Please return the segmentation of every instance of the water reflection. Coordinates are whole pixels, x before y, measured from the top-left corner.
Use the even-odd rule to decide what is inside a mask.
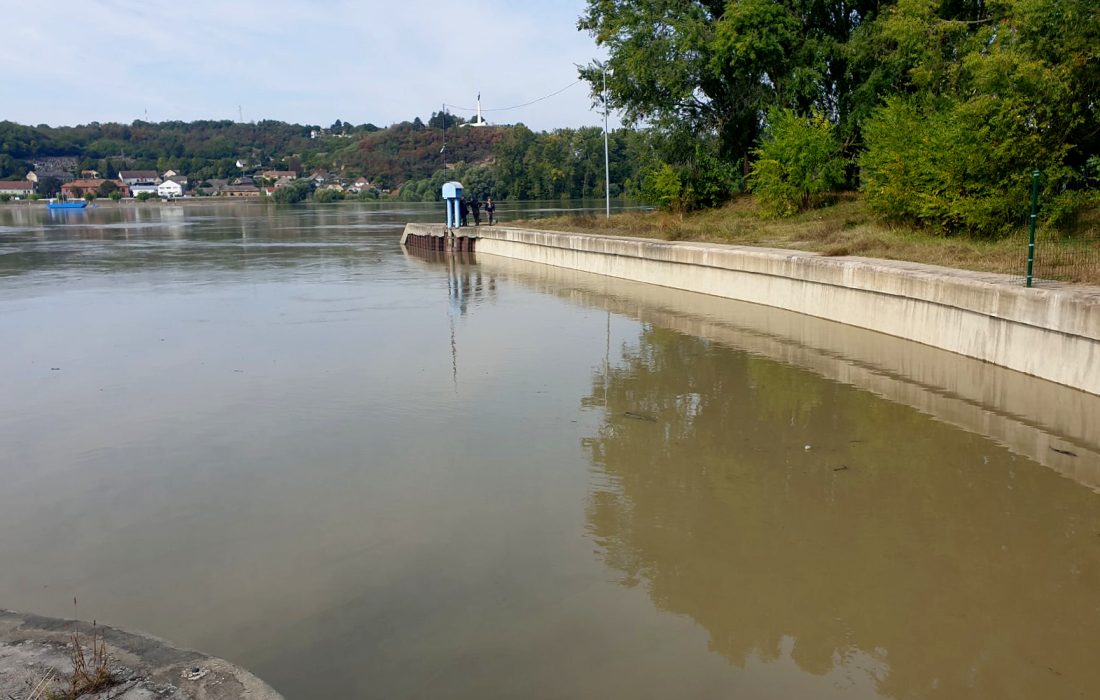
[[[771,360],[729,351],[706,341],[650,325],[610,368],[596,370],[586,403],[604,409],[604,425],[584,444],[603,478],[589,499],[588,528],[606,562],[621,573],[622,586],[643,586],[658,608],[690,616],[709,631],[711,648],[739,667],[752,658],[775,659],[786,653],[805,671],[823,676],[851,662],[876,677],[878,693],[888,697],[1052,697],[1100,687],[1100,674],[1091,654],[1100,642],[1100,611],[1094,602],[1100,579],[1100,516],[1092,493],[1015,457],[976,435],[926,420],[918,412]]]
[[[368,210],[352,205],[281,210],[232,205],[210,211],[191,205],[183,220],[101,218],[103,226],[10,230],[0,238],[0,299],[7,351],[0,392],[0,562],[0,605],[64,615],[76,594],[101,620],[145,630],[240,661],[292,697],[1079,697],[1100,687],[1086,656],[1096,644],[1100,500],[1085,487],[1095,446],[1096,399],[874,334],[778,311],[483,256],[423,259],[399,253],[399,221],[437,215],[431,207]],[[1052,454],[1086,466],[1075,473]]]
[[[491,256],[481,256],[482,265],[541,292],[693,336],[712,340],[724,346],[807,369],[827,380],[849,384],[968,431],[989,437],[1019,456],[1029,458],[1100,493],[1100,434],[1095,425],[1100,412],[1100,396],[1089,394],[986,363],[889,336],[773,308]]]

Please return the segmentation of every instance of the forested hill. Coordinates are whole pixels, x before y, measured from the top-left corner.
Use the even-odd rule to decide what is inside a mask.
[[[500,142],[512,127],[456,127],[450,124],[445,136],[442,129],[426,126],[418,119],[413,122],[403,122],[382,130],[367,134],[350,145],[337,150],[330,159],[332,166],[360,172],[375,180],[397,186],[408,180],[428,177],[448,163],[484,161],[492,156],[494,146]]]
[[[314,168],[337,169],[349,175],[365,175],[384,187],[395,187],[410,179],[427,177],[443,166],[443,130],[426,125],[419,118],[382,129],[371,124],[351,125],[339,121],[327,128],[268,120],[254,123],[241,123],[229,121],[96,123],[71,127],[27,126],[8,121],[0,122],[0,179],[23,178],[37,163],[60,157],[75,159],[77,170],[94,169],[109,178],[122,169],[174,170],[196,180],[233,177],[245,170],[266,167],[307,171]],[[449,116],[447,160],[476,162],[490,158],[493,145],[502,139],[506,128],[459,128]]]
[[[434,199],[446,178],[469,178],[468,189],[480,196],[523,198],[587,197],[604,195],[603,137],[600,128],[585,128],[535,132],[522,125],[474,127],[448,114],[445,129],[442,115],[436,112],[426,123],[419,118],[382,128],[370,124],[352,125],[338,121],[328,128],[271,121],[252,123],[213,121],[83,125],[74,127],[24,126],[8,121],[0,122],[0,179],[23,178],[38,162],[40,170],[51,170],[59,158],[65,158],[68,171],[95,169],[104,177],[114,178],[119,170],[173,170],[197,182],[217,178],[231,178],[264,169],[291,170],[307,174],[319,169],[350,177],[366,176],[378,189],[399,191],[404,199]],[[635,188],[651,159],[644,132],[617,129],[610,137],[612,195]]]

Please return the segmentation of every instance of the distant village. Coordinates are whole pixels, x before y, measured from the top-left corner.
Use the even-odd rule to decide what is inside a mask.
[[[238,160],[236,164],[243,174],[235,178],[192,181],[186,174],[170,170],[159,172],[155,170],[119,170],[114,178],[103,177],[97,170],[77,170],[76,158],[59,157],[36,161],[24,180],[0,181],[0,198],[7,200],[35,199],[58,197],[69,200],[98,198],[147,200],[152,199],[172,200],[189,197],[225,197],[242,198],[272,196],[275,192],[304,178],[315,191],[328,190],[339,196],[350,196],[387,194],[387,190],[378,190],[367,177],[346,178],[319,168],[305,176],[293,170],[250,168],[248,162]]]

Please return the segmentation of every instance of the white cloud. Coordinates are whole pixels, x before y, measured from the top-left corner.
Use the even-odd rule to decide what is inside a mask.
[[[560,89],[576,80],[576,66],[599,54],[590,36],[575,30],[584,0],[519,5],[501,0],[468,0],[459,4],[410,0],[402,3],[356,2],[349,0],[247,0],[168,3],[122,0],[90,0],[60,3],[49,12],[26,2],[4,8],[8,39],[0,44],[0,59],[18,75],[0,83],[0,117],[26,123],[76,124],[81,122],[150,119],[236,118],[240,104],[246,119],[270,118],[325,125],[337,119],[383,125],[437,111],[443,102],[471,106],[479,91],[486,109],[524,103]],[[525,123],[540,129],[600,123],[600,116],[591,111],[586,85],[578,84],[558,96],[521,110],[487,114],[492,121]]]

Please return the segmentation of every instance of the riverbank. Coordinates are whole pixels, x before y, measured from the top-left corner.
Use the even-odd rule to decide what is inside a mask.
[[[1010,276],[966,271],[930,265],[857,257],[824,256],[818,253],[723,244],[669,241],[498,226],[478,228],[475,252],[525,260],[791,310],[921,343],[1100,395],[1100,288],[1090,287],[1025,288]],[[413,237],[443,236],[442,224],[407,224],[402,243]]]
[[[659,211],[627,212],[606,217],[601,214],[569,215],[514,223],[518,226],[548,230],[744,245],[807,251],[829,256],[861,255],[865,257],[922,263],[975,271],[1024,276],[1026,267],[1026,220],[1021,216],[1020,234],[996,240],[960,236],[946,237],[910,228],[883,224],[868,210],[860,196],[846,193],[836,204],[784,219],[768,219],[760,216],[754,197],[740,196],[724,207],[682,215]],[[1067,282],[1100,285],[1100,252],[1093,252],[1084,259],[1080,250],[1065,250],[1067,240],[1075,247],[1091,243],[1100,251],[1100,209],[1094,208],[1084,211],[1073,229],[1059,233],[1039,232],[1040,275]]]
[[[131,198],[114,201],[109,198],[98,198],[89,203],[88,207],[105,208],[147,208],[210,205],[238,205],[243,203],[256,204],[270,203],[270,199],[263,197],[185,197],[174,199],[164,199],[154,198],[143,201]],[[37,200],[14,200],[0,205],[11,207],[41,208],[46,209],[48,200],[44,199]]]
[[[136,700],[153,697],[175,700],[228,700],[236,698],[250,698],[256,700],[281,700],[281,695],[251,673],[227,661],[192,650],[178,648],[163,640],[106,626],[19,613],[0,609],[0,697],[21,700],[70,697],[74,662],[73,634],[77,633],[89,668],[93,667],[92,634],[105,643],[106,659],[104,667],[110,674],[110,683],[98,691],[81,693],[79,697]]]

